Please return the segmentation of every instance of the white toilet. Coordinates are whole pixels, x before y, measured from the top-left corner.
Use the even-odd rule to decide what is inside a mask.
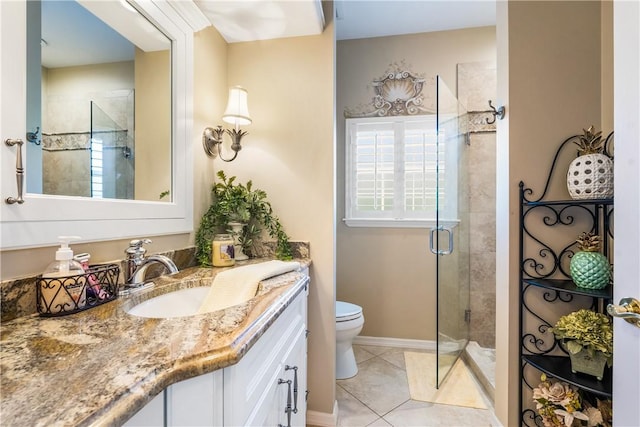
[[[357,305],[336,300],[336,379],[344,379],[352,377],[356,375],[358,370],[353,351],[352,346],[353,339],[361,332],[364,322],[364,318],[361,307]]]

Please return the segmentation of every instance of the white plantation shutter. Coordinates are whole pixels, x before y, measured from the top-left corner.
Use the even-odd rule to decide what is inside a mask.
[[[440,171],[440,192],[445,191],[446,165],[444,144],[437,145],[436,123],[435,116],[419,116],[417,117],[396,117],[347,119],[346,176],[346,200],[345,219],[348,225],[371,225],[412,226],[400,223],[422,221],[435,221],[437,202],[436,184],[438,167]],[[441,134],[441,141],[445,140]]]
[[[353,156],[352,166],[353,172],[352,180],[354,187],[352,203],[357,211],[364,217],[376,217],[380,215],[391,218],[393,213],[395,192],[395,154],[394,149],[395,145],[393,123],[364,123],[355,125],[351,145]]]
[[[103,198],[103,143],[102,139],[94,138],[92,137],[90,141],[91,146],[90,155],[91,185],[91,197],[96,198]]]

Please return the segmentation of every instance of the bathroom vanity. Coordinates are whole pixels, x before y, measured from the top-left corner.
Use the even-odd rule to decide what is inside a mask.
[[[306,400],[306,321],[307,289],[303,290],[292,299],[287,307],[237,364],[173,384],[157,396],[130,419],[125,425],[130,427],[149,426],[305,426]]]
[[[157,278],[154,288],[72,315],[55,318],[27,316],[2,324],[0,350],[2,358],[2,423],[7,426],[106,425],[305,425],[306,399],[306,356],[308,273],[309,260],[301,260],[302,270],[280,275],[261,282],[257,296],[244,303],[210,313],[174,318],[143,318],[126,313],[131,307],[145,300],[186,287],[198,287],[210,282],[220,269],[189,268],[174,275]]]

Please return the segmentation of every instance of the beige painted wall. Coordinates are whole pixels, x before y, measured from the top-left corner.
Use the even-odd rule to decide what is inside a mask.
[[[601,116],[601,125],[603,130],[603,134],[607,134],[612,131],[614,126],[613,121],[614,113],[613,90],[614,56],[613,15],[613,0],[602,0],[601,3],[601,97],[601,105],[602,109]]]
[[[334,382],[335,363],[334,262],[334,134],[333,130],[334,108],[334,54],[333,23],[328,23],[323,35],[243,43],[235,43],[228,46],[228,58],[227,82],[229,86],[240,85],[248,89],[248,104],[253,123],[243,128],[250,133],[243,139],[243,147],[237,159],[229,164],[216,159],[212,161],[216,170],[221,169],[228,175],[236,175],[240,182],[253,181],[255,187],[266,191],[269,200],[291,238],[310,242],[312,261],[309,306],[309,334],[308,349],[309,379],[309,410],[332,414],[335,399]],[[221,117],[222,111],[217,110],[207,118],[209,125],[222,124]],[[221,93],[223,100],[217,104],[223,109],[226,103],[227,87]],[[222,155],[229,156],[228,140]]]
[[[497,145],[497,228],[496,351],[496,414],[504,425],[518,425],[518,391],[519,387],[518,332],[518,182],[523,179],[528,186],[540,192],[543,187],[547,171],[559,143],[591,123],[600,128],[601,113],[600,20],[600,2],[580,2],[498,1],[498,67],[498,99],[507,106],[506,119],[498,122]],[[561,175],[551,190],[548,198],[566,198],[568,194]],[[561,158],[559,164],[568,165],[568,158]]]
[[[171,189],[172,181],[170,172],[171,168],[171,104],[170,51],[144,52],[136,48],[135,69],[135,174],[135,199],[140,200],[160,201],[159,194]],[[164,197],[162,201],[171,201],[171,197]]]
[[[366,321],[361,335],[368,336],[431,340],[435,339],[435,259],[428,251],[428,234],[427,230],[346,227],[342,221],[337,221],[337,299],[351,302],[362,306]],[[370,104],[373,97],[371,82],[383,76],[392,63],[404,63],[411,72],[428,77],[441,76],[451,91],[456,94],[456,65],[460,63],[495,60],[495,26],[470,29],[368,39],[341,41],[337,42],[337,95],[336,99],[337,159],[337,214],[339,219],[344,218],[344,138],[345,130],[344,109],[357,107],[362,104]]]

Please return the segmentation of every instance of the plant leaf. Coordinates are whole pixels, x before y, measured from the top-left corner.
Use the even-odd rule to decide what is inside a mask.
[[[576,354],[580,352],[583,348],[581,344],[576,341],[572,340],[566,342],[566,346],[568,351],[573,354]]]

